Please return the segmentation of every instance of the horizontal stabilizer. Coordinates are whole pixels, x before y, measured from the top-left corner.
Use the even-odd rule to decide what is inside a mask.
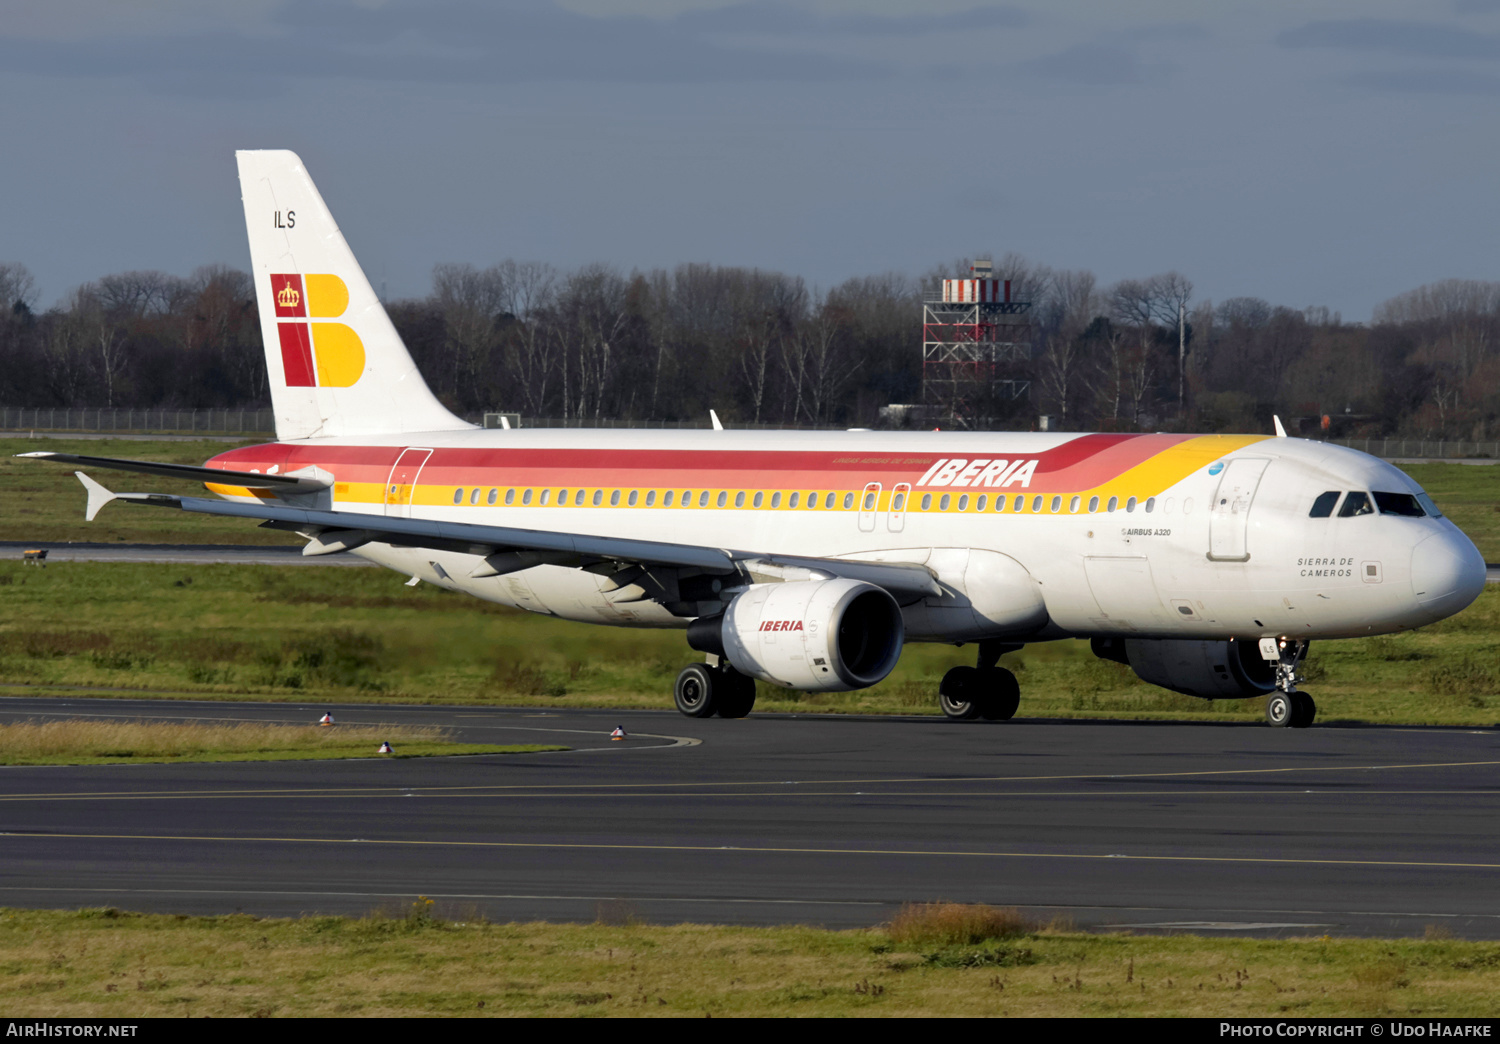
[[[329,488],[333,480],[317,475],[285,475],[232,471],[208,467],[89,456],[44,451],[18,454],[19,457],[47,460],[77,465],[127,471],[200,482],[242,486],[273,490],[279,493],[307,493]]]

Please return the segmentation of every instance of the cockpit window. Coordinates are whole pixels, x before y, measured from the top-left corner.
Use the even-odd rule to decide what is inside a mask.
[[[1347,495],[1338,513],[1340,518],[1372,514],[1376,513],[1368,495],[1361,491],[1353,491]]]
[[[1405,493],[1384,492],[1378,490],[1373,493],[1377,506],[1382,514],[1398,515],[1413,517],[1423,517],[1425,513],[1415,496]]]
[[[1331,515],[1340,495],[1340,491],[1328,491],[1319,495],[1314,502],[1309,517],[1316,518],[1326,518]]]
[[[1423,508],[1428,516],[1433,517],[1443,517],[1443,515],[1429,495],[1424,492],[1416,495],[1417,501]]]

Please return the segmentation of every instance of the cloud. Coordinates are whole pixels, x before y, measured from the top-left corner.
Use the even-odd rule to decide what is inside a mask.
[[[369,81],[474,84],[534,82],[688,83],[766,81],[823,81],[888,77],[896,73],[891,63],[727,39],[724,26],[755,26],[758,13],[772,30],[790,34],[795,12],[781,4],[749,4],[729,9],[720,25],[694,14],[666,20],[627,16],[595,17],[570,12],[544,0],[510,0],[499,4],[474,0],[395,0],[376,7],[335,0],[288,3],[252,29],[225,28],[133,37],[109,36],[62,40],[0,38],[0,70],[76,78],[125,77],[171,93],[237,93],[267,90],[299,78],[346,78]],[[882,24],[888,20],[853,17],[815,20],[823,34],[848,34],[840,22]],[[1006,8],[951,17],[1004,20]]]
[[[1359,73],[1348,76],[1345,81],[1356,86],[1382,91],[1422,94],[1441,94],[1483,96],[1500,96],[1500,76],[1462,70],[1404,70]]]
[[[1286,48],[1323,48],[1357,52],[1371,52],[1413,57],[1493,61],[1500,60],[1500,37],[1458,28],[1427,23],[1374,19],[1313,22],[1299,28],[1285,31],[1277,36],[1277,43]]]
[[[1167,78],[1168,68],[1163,64],[1143,62],[1133,51],[1115,45],[1091,43],[1072,46],[1052,55],[1025,63],[1025,67],[1045,77],[1079,84],[1097,86],[1113,86],[1163,83]]]

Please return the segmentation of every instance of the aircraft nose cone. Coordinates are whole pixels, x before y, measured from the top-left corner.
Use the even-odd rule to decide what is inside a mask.
[[[1470,540],[1460,532],[1454,531],[1435,534],[1416,545],[1412,552],[1411,579],[1414,595],[1421,608],[1446,616],[1459,612],[1475,600],[1484,588],[1486,580],[1486,566],[1482,556]]]

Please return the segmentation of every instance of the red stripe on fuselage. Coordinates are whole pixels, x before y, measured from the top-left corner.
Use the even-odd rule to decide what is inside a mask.
[[[943,456],[931,453],[871,453],[747,450],[514,448],[508,447],[436,448],[422,471],[422,485],[476,486],[586,486],[664,488],[857,488],[871,481],[913,482]],[[991,458],[1038,461],[1031,489],[1043,484],[1053,491],[1092,488],[1192,436],[1109,434],[1086,434],[1047,451],[1018,454],[1005,450],[1005,433],[996,433]],[[273,443],[230,450],[207,463],[232,470],[266,469],[275,464],[282,472],[315,465],[334,474],[339,481],[384,483],[404,446],[314,446]]]

